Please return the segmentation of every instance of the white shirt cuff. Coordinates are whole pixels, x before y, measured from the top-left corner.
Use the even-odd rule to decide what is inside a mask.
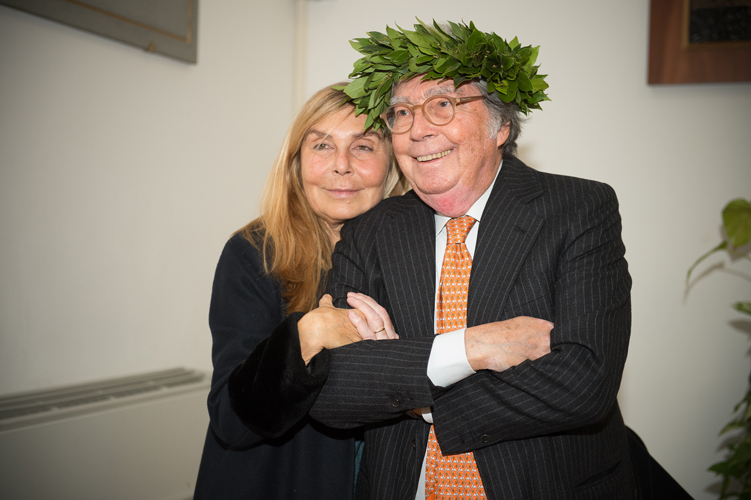
[[[472,369],[467,358],[464,341],[464,329],[454,331],[435,336],[428,363],[427,374],[432,383],[437,386],[446,387],[460,381],[477,372]],[[422,416],[425,421],[432,424],[433,422],[431,408],[422,408]]]
[[[467,358],[464,339],[465,328],[435,336],[428,363],[427,374],[433,384],[440,387],[447,387],[460,381],[475,373],[471,367]]]

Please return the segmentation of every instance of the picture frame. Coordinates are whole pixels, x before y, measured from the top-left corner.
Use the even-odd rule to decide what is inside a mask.
[[[138,47],[146,51],[160,54],[193,64],[197,63],[197,34],[198,0],[0,0],[0,4],[102,36]]]
[[[650,14],[648,84],[663,84],[733,82],[751,82],[751,42],[723,42],[690,44],[688,31],[691,0],[651,0]]]

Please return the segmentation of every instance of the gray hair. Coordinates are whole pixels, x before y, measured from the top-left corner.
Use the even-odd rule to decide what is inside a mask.
[[[514,102],[506,103],[501,100],[496,92],[489,94],[487,88],[487,80],[481,79],[470,82],[482,95],[486,97],[483,102],[490,115],[490,120],[488,124],[488,132],[491,137],[497,134],[503,126],[508,125],[509,129],[509,135],[503,147],[503,157],[507,158],[516,154],[517,149],[517,145],[516,141],[521,133],[521,127],[523,119],[520,111],[518,107]]]

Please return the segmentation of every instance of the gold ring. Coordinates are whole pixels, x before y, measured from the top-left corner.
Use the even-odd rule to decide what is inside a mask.
[[[382,328],[376,331],[374,331],[374,335],[375,334],[379,333],[385,330],[385,327],[382,327]]]

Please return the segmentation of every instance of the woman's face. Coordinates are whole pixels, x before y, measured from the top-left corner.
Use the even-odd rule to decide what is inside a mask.
[[[338,240],[340,228],[345,221],[361,214],[373,207],[383,198],[383,189],[387,177],[390,157],[387,141],[380,132],[363,131],[366,115],[355,116],[351,106],[346,106],[334,114],[316,123],[308,133],[303,141],[300,154],[303,186],[306,197],[313,211],[329,224],[334,242]]]

